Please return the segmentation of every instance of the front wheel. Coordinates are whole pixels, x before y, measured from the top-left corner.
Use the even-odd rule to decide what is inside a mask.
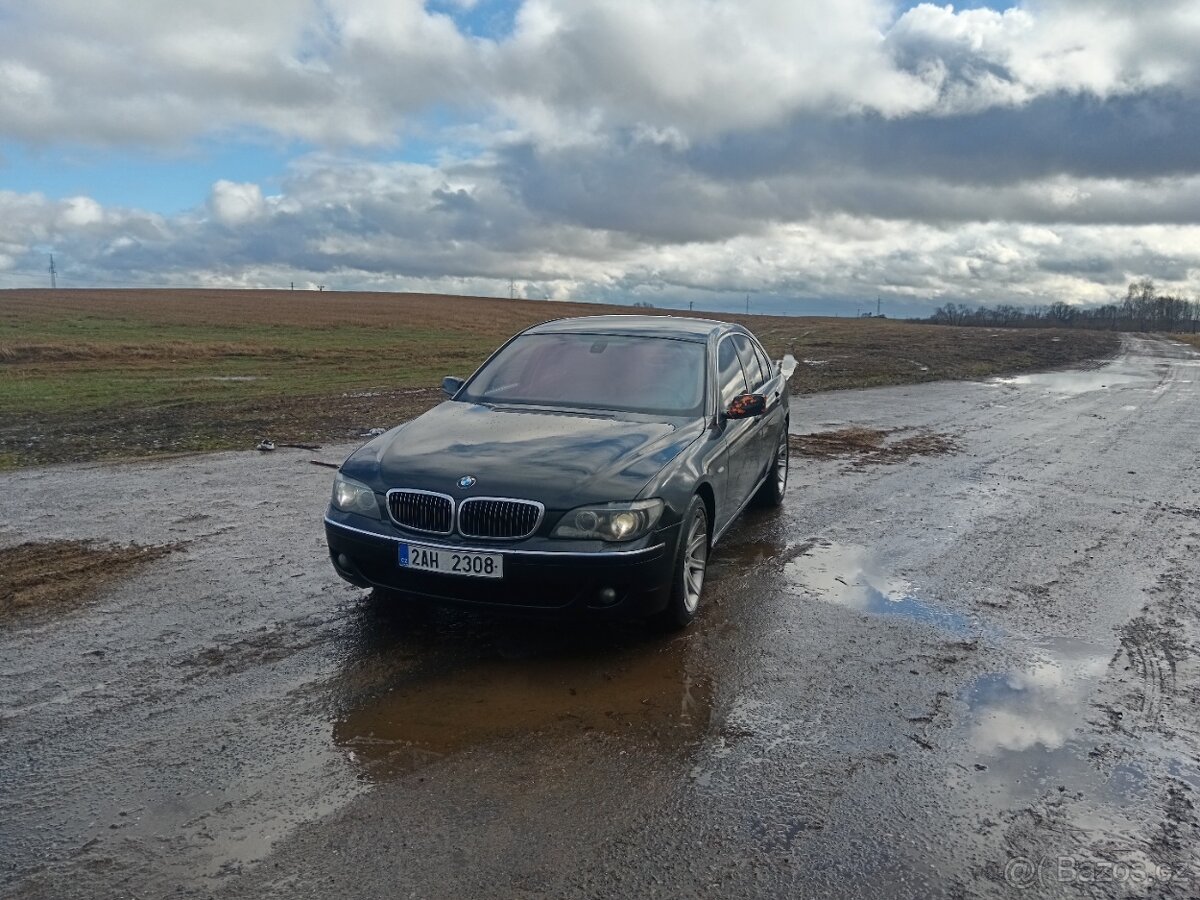
[[[675,573],[667,606],[657,617],[657,624],[669,630],[677,630],[685,627],[695,618],[701,596],[706,571],[709,548],[709,524],[707,511],[701,497],[694,496],[683,519],[676,551],[674,567]]]
[[[788,438],[788,426],[786,421],[781,431],[780,438],[772,465],[772,469],[755,496],[756,505],[766,507],[776,507],[782,504],[788,480],[790,456]]]

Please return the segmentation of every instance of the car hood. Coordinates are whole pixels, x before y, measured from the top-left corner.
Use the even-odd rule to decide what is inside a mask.
[[[416,419],[385,434],[362,447],[344,463],[341,471],[380,490],[409,487],[449,494],[460,499],[470,496],[498,496],[539,500],[549,508],[564,509],[584,503],[633,499],[649,480],[703,432],[703,420],[650,421],[648,417],[593,415],[558,410],[488,406],[448,400]],[[464,475],[477,479],[468,490],[457,486]]]

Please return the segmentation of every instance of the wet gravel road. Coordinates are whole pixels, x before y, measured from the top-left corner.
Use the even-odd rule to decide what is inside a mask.
[[[962,452],[876,467],[796,458],[784,510],[750,515],[729,533],[713,559],[702,617],[686,635],[664,640],[636,626],[577,631],[394,608],[336,580],[326,560],[320,523],[331,475],[302,451],[220,454],[146,464],[34,470],[0,475],[0,546],[31,539],[87,538],[187,545],[70,615],[0,630],[0,895],[20,897],[424,897],[503,896],[1192,897],[1200,885],[1197,791],[1200,787],[1200,470],[1200,357],[1175,344],[1127,338],[1122,356],[1102,368],[981,383],[947,383],[801,397],[793,402],[793,431],[919,425],[954,435]]]

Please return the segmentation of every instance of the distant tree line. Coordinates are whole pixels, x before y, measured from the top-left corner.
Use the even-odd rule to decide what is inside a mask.
[[[1005,305],[972,308],[962,304],[945,304],[924,322],[964,326],[1082,328],[1120,331],[1187,332],[1196,333],[1200,317],[1200,300],[1159,293],[1152,279],[1144,279],[1130,283],[1123,301],[1095,307],[1078,307],[1059,301],[1046,306],[1024,307]]]

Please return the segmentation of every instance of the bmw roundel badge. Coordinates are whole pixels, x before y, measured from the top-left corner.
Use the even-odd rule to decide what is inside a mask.
[[[466,489],[476,485],[476,478],[469,475],[465,475],[459,479],[457,483],[460,488]]]

